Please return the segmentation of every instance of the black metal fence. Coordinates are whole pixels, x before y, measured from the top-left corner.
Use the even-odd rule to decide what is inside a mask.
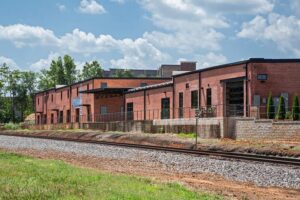
[[[129,112],[120,112],[100,114],[90,115],[55,116],[57,117],[49,119],[44,117],[40,118],[40,123],[45,124],[52,124],[63,123],[78,122],[82,123],[93,122],[102,122],[125,121],[152,120],[164,119],[183,118],[194,118],[196,114],[197,109],[199,114],[198,116],[202,118],[221,117],[243,117],[243,116],[256,118],[259,119],[268,119],[272,115],[274,119],[278,119],[278,106],[274,106],[268,113],[266,106],[246,106],[238,104],[235,105],[225,105],[203,106],[198,108],[186,107],[182,108],[166,109],[153,109]],[[279,120],[286,120],[299,119],[300,117],[299,111],[296,113],[292,110],[300,110],[300,108],[290,107],[285,107],[284,112],[284,119]]]

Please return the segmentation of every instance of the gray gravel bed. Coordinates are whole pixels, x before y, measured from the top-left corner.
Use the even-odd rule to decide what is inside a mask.
[[[298,189],[300,189],[300,168],[295,167],[283,166],[268,163],[264,163],[230,160],[214,158],[193,156],[182,154],[167,152],[144,150],[131,148],[92,144],[77,143],[73,142],[48,140],[44,139],[25,138],[9,136],[0,136],[0,148],[17,149],[27,148],[41,150],[52,150],[83,155],[95,156],[104,158],[123,159],[148,162],[159,162],[167,171],[173,171],[195,173],[212,173],[220,175],[231,180],[254,183],[260,186],[274,186]]]

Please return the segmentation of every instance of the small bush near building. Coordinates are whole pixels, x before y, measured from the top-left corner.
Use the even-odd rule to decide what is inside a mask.
[[[267,118],[270,119],[274,119],[275,117],[275,109],[273,100],[272,93],[270,93],[268,97],[267,106]]]
[[[280,96],[278,108],[276,116],[276,119],[281,119],[279,120],[285,119],[286,115],[285,102],[284,98],[282,97],[284,96]]]
[[[299,120],[299,104],[298,97],[296,94],[293,98],[292,113],[292,119],[295,120]]]
[[[8,123],[4,125],[4,129],[11,130],[16,130],[21,128],[20,125],[21,124],[16,124],[11,122],[9,123]]]

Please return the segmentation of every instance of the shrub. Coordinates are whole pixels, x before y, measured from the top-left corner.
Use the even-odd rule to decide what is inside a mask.
[[[267,118],[270,119],[274,119],[275,117],[275,109],[273,100],[272,93],[270,93],[268,97],[267,106]]]
[[[277,112],[276,119],[285,119],[286,114],[285,103],[283,96],[280,96],[278,108]]]
[[[286,117],[284,118],[292,120],[293,119],[293,115],[291,111],[287,111],[286,113]]]
[[[299,104],[298,97],[296,94],[293,98],[292,113],[292,119],[295,120],[299,120],[299,116],[300,118],[299,113],[300,115],[299,110]]]
[[[16,130],[21,128],[19,124],[16,124],[11,122],[9,123],[8,123],[4,125],[4,129],[12,130]]]

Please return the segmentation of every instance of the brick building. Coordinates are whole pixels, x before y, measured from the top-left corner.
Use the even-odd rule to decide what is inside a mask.
[[[189,118],[194,118],[196,108],[201,108],[201,114],[205,117],[255,116],[266,114],[266,109],[267,97],[271,91],[275,102],[275,106],[277,106],[279,97],[283,95],[286,100],[286,107],[291,106],[292,102],[292,96],[296,94],[300,94],[300,59],[267,59],[253,58],[248,60],[216,66],[176,75],[173,76],[173,81],[166,84],[160,84],[149,87],[138,88],[129,90],[125,95],[126,105],[126,111],[136,113],[143,112],[144,119]]]
[[[112,118],[108,118],[109,114],[114,113],[123,112],[124,106],[124,97],[123,92],[131,88],[159,83],[172,80],[169,78],[93,78],[87,80],[81,81],[68,86],[59,87],[36,93],[35,100],[36,124],[70,123],[79,122],[92,122],[100,120],[100,116],[106,116],[105,120],[112,120]],[[122,120],[122,118],[117,118],[114,120]]]
[[[270,92],[273,94],[276,107],[278,102],[279,96],[283,96],[286,100],[286,107],[291,106],[293,95],[300,94],[300,59],[265,59],[253,58],[247,60],[196,70],[181,74],[173,75],[172,79],[168,78],[129,78],[125,79],[109,78],[96,78],[79,82],[69,86],[47,90],[36,94],[36,119],[37,123],[45,123],[49,124],[53,123],[118,121],[127,120],[143,120],[166,119],[191,118],[195,116],[196,109],[200,108],[202,117],[258,116],[262,116],[266,111],[267,98]]]

